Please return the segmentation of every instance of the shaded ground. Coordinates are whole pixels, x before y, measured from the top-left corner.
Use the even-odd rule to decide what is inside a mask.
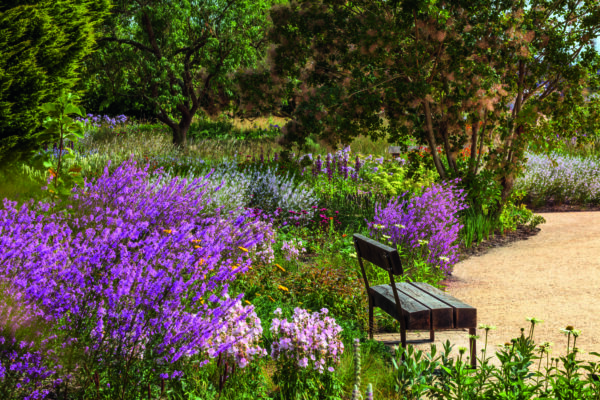
[[[520,334],[520,328],[530,328],[525,317],[534,317],[546,321],[537,326],[534,337],[537,343],[548,341],[554,343],[552,356],[564,355],[567,343],[566,336],[558,330],[570,324],[583,332],[577,341],[577,346],[586,352],[579,357],[588,360],[600,361],[598,357],[589,354],[590,350],[600,352],[600,257],[600,212],[589,211],[573,212],[553,212],[552,207],[537,212],[548,221],[539,226],[539,231],[533,232],[522,229],[504,238],[496,238],[484,243],[456,265],[452,276],[447,282],[447,292],[477,308],[479,323],[498,326],[489,333],[489,348],[493,353],[498,345],[506,342]],[[435,336],[438,349],[447,338],[455,345],[468,347],[468,331],[441,331]],[[376,339],[391,343],[399,341],[399,334],[378,334]],[[429,334],[410,332],[408,340],[426,338]],[[420,349],[429,350],[429,343],[415,345]],[[483,347],[482,337],[478,342],[478,350]],[[483,336],[484,331],[478,330],[478,334]]]

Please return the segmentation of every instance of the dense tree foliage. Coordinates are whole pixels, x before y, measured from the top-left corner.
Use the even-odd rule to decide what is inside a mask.
[[[317,134],[333,143],[348,142],[359,133],[375,138],[387,136],[391,142],[402,142],[405,138],[414,137],[428,146],[436,169],[442,178],[459,176],[474,183],[483,169],[491,171],[502,188],[499,205],[508,198],[522,163],[525,146],[532,140],[547,141],[547,137],[532,134],[543,115],[559,115],[565,120],[582,108],[598,110],[585,104],[582,89],[586,87],[597,88],[598,55],[592,41],[600,29],[600,9],[597,1],[543,0],[529,2],[500,0],[460,1],[304,0],[271,9],[271,18],[275,23],[268,36],[274,45],[270,50],[269,69],[250,72],[240,78],[240,90],[244,94],[242,107],[248,110],[261,109],[293,92],[296,106],[284,131],[286,144],[302,143],[310,133]],[[472,150],[467,167],[460,167],[456,155],[468,144]],[[570,121],[569,128],[574,129],[585,121]],[[589,117],[584,123],[597,121],[596,117]]]
[[[56,138],[41,133],[42,113],[41,104],[56,99],[62,90],[71,88],[76,81],[80,60],[90,53],[95,40],[95,25],[101,21],[109,5],[108,0],[90,1],[83,0],[45,1],[4,1],[0,2],[0,164],[4,165],[12,161],[28,157],[31,151],[36,151],[45,144],[55,142]]]
[[[266,36],[268,10],[274,2],[270,0],[184,1],[176,2],[153,0],[144,2],[122,0],[116,1],[110,19],[104,26],[104,35],[99,41],[98,53],[88,62],[90,72],[110,98],[128,97],[139,103],[151,108],[157,119],[172,128],[174,144],[185,147],[187,132],[194,116],[201,111],[213,116],[229,108],[235,96],[231,89],[234,70],[241,68],[251,68],[263,57],[267,43]]]

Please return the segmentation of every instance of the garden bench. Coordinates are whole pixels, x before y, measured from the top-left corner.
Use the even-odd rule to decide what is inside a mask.
[[[354,234],[353,239],[358,260],[367,291],[369,303],[369,338],[373,339],[373,308],[377,307],[401,323],[401,346],[406,349],[406,330],[429,330],[431,343],[434,339],[434,330],[468,329],[470,337],[470,358],[473,369],[476,365],[476,343],[474,337],[477,324],[477,309],[426,283],[420,282],[403,282],[395,283],[394,276],[403,275],[403,270],[397,250],[360,234]],[[369,286],[362,260],[362,258],[387,271],[389,275],[390,283],[374,286]]]

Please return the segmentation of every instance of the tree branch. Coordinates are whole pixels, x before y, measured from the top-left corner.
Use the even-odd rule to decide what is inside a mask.
[[[152,25],[149,17],[147,13],[143,11],[142,17],[142,21],[144,24],[153,50],[153,54],[159,59],[163,58],[162,57],[162,54],[157,44]]]
[[[144,51],[154,54],[154,50],[138,42],[132,40],[126,39],[119,39],[115,37],[105,37],[97,40],[97,43],[104,42],[114,42],[122,44],[127,44]]]

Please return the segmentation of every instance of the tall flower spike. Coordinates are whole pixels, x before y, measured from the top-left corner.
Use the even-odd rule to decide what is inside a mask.
[[[353,394],[352,400],[357,400],[362,397],[359,390],[361,382],[361,360],[360,345],[360,341],[357,337],[354,340],[354,354],[355,366],[354,370],[355,384],[355,390]]]

